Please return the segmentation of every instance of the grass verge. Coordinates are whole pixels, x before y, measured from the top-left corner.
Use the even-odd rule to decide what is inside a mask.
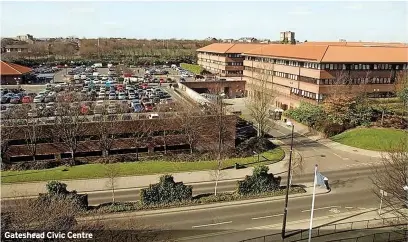
[[[268,197],[283,196],[285,193],[285,189],[281,189],[273,192],[268,192],[259,194],[245,195],[240,195],[236,192],[232,193],[219,193],[216,197],[212,194],[202,194],[195,196],[192,200],[180,202],[150,206],[144,206],[140,201],[134,202],[116,203],[114,204],[110,203],[102,204],[98,206],[93,207],[84,213],[89,215],[100,214],[104,214],[135,211],[148,210],[163,209],[168,208],[188,206],[194,206],[208,204],[237,201]],[[295,194],[304,193],[307,191],[301,187],[292,187],[289,192],[289,194]]]
[[[335,136],[331,137],[331,140],[346,145],[363,149],[371,150],[376,151],[387,151],[387,149],[398,146],[403,140],[407,140],[408,136],[408,132],[401,130],[386,128],[358,128],[349,130]]]
[[[201,66],[194,64],[181,63],[180,66],[182,68],[191,72],[195,74],[200,75],[203,70],[204,70]]]
[[[78,179],[86,178],[86,179],[106,177],[106,171],[103,164],[88,164],[69,167],[58,167],[50,169],[38,170],[14,171],[1,171],[1,182],[4,183],[31,182],[36,181],[61,180]],[[191,171],[206,170],[210,170],[215,169],[217,164],[215,160],[209,161],[183,162],[155,161],[134,162],[116,163],[114,165],[119,167],[119,176],[126,176],[143,175]],[[267,159],[258,163],[256,157],[234,158],[223,160],[223,167],[226,168],[233,167],[235,163],[247,166],[276,163],[284,158],[284,152],[279,146],[274,149],[263,153],[261,155]]]

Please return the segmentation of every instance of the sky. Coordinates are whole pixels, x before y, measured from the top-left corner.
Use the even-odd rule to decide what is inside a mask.
[[[294,31],[298,41],[337,41],[341,39],[352,41],[408,42],[408,1],[274,1],[155,1],[151,2],[143,1],[99,1],[81,2],[77,1],[65,2],[61,1],[29,2],[18,1],[12,2],[1,1],[0,28],[1,37],[12,37],[24,34],[31,34],[38,38],[47,37],[64,37],[71,36],[91,38],[107,37],[142,38],[150,39],[155,38],[203,39],[208,37],[223,38],[230,38],[251,37],[278,40],[280,36],[280,31]]]

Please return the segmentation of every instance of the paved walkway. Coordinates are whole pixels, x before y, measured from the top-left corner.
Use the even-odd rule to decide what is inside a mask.
[[[5,198],[27,196],[36,196],[40,193],[46,192],[45,188],[46,180],[41,182],[20,183],[8,184],[1,184],[1,197]],[[79,192],[102,191],[109,190],[108,186],[109,178],[101,178],[97,179],[61,180],[67,184],[69,190],[75,190]],[[116,189],[131,189],[145,187],[158,182],[161,174],[154,174],[156,175],[132,176],[121,177],[117,179]],[[194,171],[190,172],[172,173],[176,181],[183,181],[185,184],[209,182],[214,182],[215,175],[215,171]],[[236,180],[244,178],[247,175],[252,175],[253,167],[247,167],[249,168],[222,170],[220,180]],[[285,170],[284,161],[283,161],[268,165],[270,173],[277,174]]]

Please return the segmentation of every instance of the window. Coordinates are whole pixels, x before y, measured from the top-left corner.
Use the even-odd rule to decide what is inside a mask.
[[[346,66],[347,65],[343,64],[343,70],[346,70]]]
[[[333,64],[330,64],[330,70],[333,70]]]

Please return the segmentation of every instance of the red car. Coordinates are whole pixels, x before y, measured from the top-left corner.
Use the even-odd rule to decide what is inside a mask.
[[[148,86],[148,84],[147,83],[143,83],[142,85],[142,89],[146,89]]]
[[[33,102],[33,98],[30,96],[24,96],[22,99],[22,103],[29,103]]]
[[[150,112],[148,111],[153,111],[153,104],[149,102],[147,103],[145,103],[143,104],[145,111]]]

